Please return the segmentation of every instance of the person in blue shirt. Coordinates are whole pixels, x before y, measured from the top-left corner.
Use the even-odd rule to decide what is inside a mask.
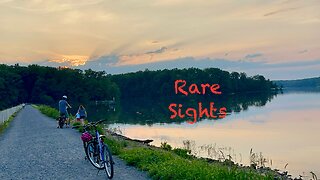
[[[65,95],[61,98],[63,99],[59,101],[59,110],[60,116],[65,116],[66,118],[66,122],[69,122],[69,126],[70,126],[69,117],[68,113],[67,108],[73,108],[68,104],[67,100],[67,96]],[[67,125],[68,127],[68,124]]]

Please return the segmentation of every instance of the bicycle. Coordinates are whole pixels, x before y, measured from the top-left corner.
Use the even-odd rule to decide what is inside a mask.
[[[90,163],[99,170],[104,169],[109,179],[111,179],[112,178],[114,173],[113,166],[114,163],[112,159],[112,155],[107,144],[104,143],[102,138],[106,136],[100,135],[97,129],[97,125],[100,123],[104,122],[106,120],[100,120],[100,121],[92,123],[90,123],[84,126],[83,127],[84,132],[82,134],[81,139],[83,140],[83,144],[87,160],[88,158],[90,162]],[[89,131],[93,126],[95,132],[94,136],[91,135]]]
[[[61,115],[56,119],[58,122],[58,127],[56,128],[61,128],[62,129],[66,121],[66,115]]]

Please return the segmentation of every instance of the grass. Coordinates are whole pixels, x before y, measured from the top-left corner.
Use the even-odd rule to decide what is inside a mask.
[[[246,167],[240,167],[230,163],[229,165],[219,162],[212,162],[210,163],[205,160],[196,158],[190,155],[188,150],[176,148],[172,150],[168,148],[168,144],[164,145],[163,148],[159,148],[140,145],[134,142],[130,142],[112,137],[105,140],[111,149],[113,154],[119,155],[120,158],[127,162],[128,165],[134,166],[144,171],[147,171],[150,176],[154,179],[219,179],[274,179],[274,174],[272,171],[263,174],[258,172],[254,169]]]
[[[60,115],[58,110],[49,106],[45,105],[32,105],[32,106],[40,111],[40,112],[49,117],[51,117],[55,119],[59,117],[59,115]]]
[[[274,171],[259,173],[255,168],[243,167],[238,166],[232,163],[225,163],[214,161],[210,162],[204,159],[200,159],[190,155],[190,150],[176,148],[174,150],[168,143],[162,143],[160,148],[147,146],[136,142],[126,140],[108,135],[104,141],[107,143],[111,150],[113,155],[117,155],[129,165],[134,166],[141,170],[146,171],[152,178],[157,180],[176,179],[192,180],[197,179],[275,179],[275,175]],[[40,110],[44,114],[50,117],[56,118],[59,115],[57,109],[42,105],[35,107]],[[97,128],[102,133],[104,133],[102,125]],[[81,128],[77,129],[82,132]]]
[[[6,128],[9,127],[9,126],[11,122],[14,118],[15,116],[16,118],[16,116],[19,111],[18,111],[14,113],[9,117],[10,118],[2,123],[0,123],[0,134],[3,133]]]

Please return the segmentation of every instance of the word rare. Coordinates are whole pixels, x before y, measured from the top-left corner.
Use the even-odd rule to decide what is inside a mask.
[[[173,114],[170,115],[170,119],[173,119],[178,117],[182,119],[184,118],[188,118],[188,117],[193,119],[193,121],[187,121],[189,124],[193,124],[197,122],[197,119],[204,118],[219,118],[221,119],[226,117],[227,113],[227,109],[224,107],[219,108],[219,109],[214,106],[214,102],[210,102],[209,104],[209,108],[203,107],[202,102],[198,102],[198,109],[190,107],[185,108],[184,109],[182,104],[171,103],[168,107],[169,111]],[[213,94],[217,95],[221,95],[222,93],[223,92],[219,91],[221,85],[217,84],[202,84],[199,86],[196,84],[192,84],[188,87],[186,87],[188,83],[184,80],[176,80],[174,84],[175,91],[176,95],[180,93],[186,96],[190,94],[196,94],[205,95],[208,89]]]
[[[218,84],[213,84],[211,85],[207,83],[208,84],[201,84],[201,89],[202,91],[200,93],[198,86],[195,84],[191,84],[188,89],[189,93],[192,94],[202,94],[202,95],[206,94],[206,88],[209,88],[212,93],[215,94],[219,95],[222,94],[222,93],[218,91],[220,89],[220,85]],[[188,94],[188,92],[187,91],[183,89],[186,85],[188,83],[184,80],[176,80],[175,83],[175,93],[178,94],[179,92],[187,96]],[[182,85],[179,85],[180,84]]]

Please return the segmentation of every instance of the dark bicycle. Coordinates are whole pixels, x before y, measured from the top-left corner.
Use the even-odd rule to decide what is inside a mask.
[[[62,115],[57,118],[58,124],[58,128],[61,128],[61,130],[66,122],[66,116],[64,115]]]
[[[82,139],[85,152],[86,156],[89,160],[91,164],[95,167],[99,169],[104,169],[106,173],[108,178],[110,179],[112,178],[114,173],[113,168],[113,162],[111,153],[107,144],[104,143],[103,140],[104,135],[100,135],[97,129],[97,125],[106,120],[100,120],[100,121],[92,123],[90,123],[84,126],[83,127],[84,132],[82,134],[81,139]],[[90,128],[94,130],[94,136],[92,136],[90,132]]]

